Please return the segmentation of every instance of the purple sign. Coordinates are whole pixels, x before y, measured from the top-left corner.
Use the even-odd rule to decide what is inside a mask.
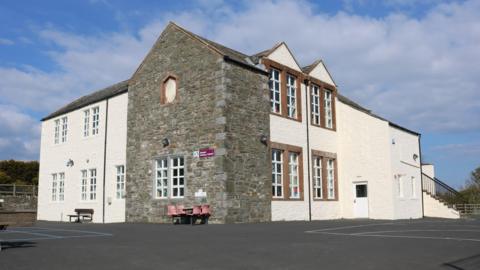
[[[200,149],[199,152],[199,156],[200,158],[211,157],[215,155],[215,149],[211,148],[203,148],[205,149]]]

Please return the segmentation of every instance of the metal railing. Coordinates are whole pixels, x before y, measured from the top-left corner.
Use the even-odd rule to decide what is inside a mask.
[[[422,187],[423,191],[425,191],[431,194],[432,196],[443,199],[446,201],[450,201],[452,199],[456,198],[459,194],[459,192],[445,183],[440,180],[436,178],[432,178],[424,174],[422,174]]]
[[[480,204],[455,204],[454,206],[455,210],[457,210],[462,215],[472,216],[473,215],[480,215]]]
[[[0,184],[0,195],[9,196],[37,196],[38,192],[38,187],[35,185],[27,185],[7,184]]]

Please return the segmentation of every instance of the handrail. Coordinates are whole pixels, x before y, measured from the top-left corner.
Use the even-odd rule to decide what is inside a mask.
[[[38,192],[38,187],[35,185],[28,185],[8,184],[0,184],[0,195],[9,196],[37,196]]]

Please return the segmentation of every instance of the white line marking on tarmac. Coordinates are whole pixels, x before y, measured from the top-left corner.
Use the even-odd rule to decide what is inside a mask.
[[[418,239],[422,239],[443,240],[448,240],[463,241],[467,241],[480,242],[480,239],[465,238],[445,237],[437,237],[417,236],[411,236],[391,235],[379,235],[369,234],[365,235],[353,234],[338,233],[326,232],[322,232],[319,234],[337,235],[344,236],[365,237],[369,237],[390,238],[397,238]]]

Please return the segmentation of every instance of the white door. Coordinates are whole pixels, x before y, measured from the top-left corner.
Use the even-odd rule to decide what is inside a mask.
[[[369,217],[368,208],[368,187],[367,183],[354,183],[354,217],[357,218],[367,218]]]

